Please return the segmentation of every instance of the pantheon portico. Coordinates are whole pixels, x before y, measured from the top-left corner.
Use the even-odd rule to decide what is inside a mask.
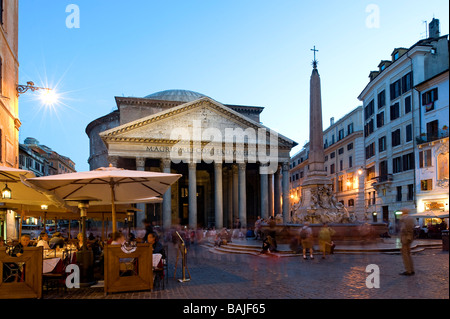
[[[260,124],[260,117],[263,107],[222,104],[200,93],[184,90],[168,90],[148,95],[143,98],[129,97],[116,97],[117,110],[95,120],[88,124],[86,132],[90,140],[90,156],[88,161],[91,169],[112,164],[117,167],[129,169],[178,173],[184,175],[164,195],[161,207],[140,204],[139,208],[144,211],[138,217],[138,222],[147,217],[161,224],[166,228],[176,224],[187,225],[192,228],[201,227],[232,227],[234,221],[239,218],[243,227],[247,225],[252,226],[258,215],[265,218],[282,214],[284,221],[289,221],[289,167],[290,151],[297,143]]]

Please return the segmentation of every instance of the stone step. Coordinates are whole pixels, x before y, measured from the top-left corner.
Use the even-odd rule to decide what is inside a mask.
[[[213,252],[227,253],[261,255],[261,248],[255,244],[239,243],[230,242],[225,245],[221,245],[221,247],[217,247],[211,242],[206,242],[201,245]],[[382,246],[378,247],[375,245],[364,247],[364,245],[346,245],[341,246],[337,245],[334,252],[336,254],[365,254],[374,253],[397,254],[401,254],[400,248],[394,245],[391,247]],[[442,249],[442,244],[437,244],[436,242],[432,243],[420,243],[412,246],[411,252],[414,253],[420,252],[426,249]],[[278,251],[271,254],[281,257],[289,257],[301,255],[287,248],[286,245],[282,245]],[[315,245],[315,254],[320,254],[317,248]]]

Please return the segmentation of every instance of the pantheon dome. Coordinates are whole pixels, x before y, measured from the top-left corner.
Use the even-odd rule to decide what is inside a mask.
[[[188,90],[174,89],[170,89],[172,90],[167,90],[154,93],[151,94],[144,97],[144,98],[151,99],[159,100],[170,101],[189,102],[194,101],[203,97],[207,97],[206,95],[196,92]]]

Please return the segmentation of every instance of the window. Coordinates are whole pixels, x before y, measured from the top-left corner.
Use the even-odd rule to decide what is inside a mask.
[[[372,143],[366,147],[365,151],[366,159],[367,159],[375,155],[375,143]]]
[[[348,205],[349,207],[353,207],[354,205],[354,199],[349,199],[348,201]]]
[[[449,153],[447,152],[445,153],[440,153],[437,157],[437,178],[438,180],[442,180],[449,179]]]
[[[415,168],[414,161],[414,153],[410,153],[402,156],[403,164],[403,171],[412,170]]]
[[[378,143],[379,148],[379,152],[385,151],[386,149],[386,136],[382,136],[384,137],[379,138]]]
[[[326,155],[324,160],[325,162],[328,161],[328,155]]]
[[[411,113],[411,96],[407,96],[409,97],[406,97],[404,102],[405,106],[405,114],[409,113],[410,111]]]
[[[335,156],[335,152],[333,152],[330,154],[330,158],[334,158]]]
[[[372,119],[365,125],[364,129],[365,131],[365,137],[369,136],[372,132],[373,134],[374,128],[374,119]]]
[[[0,24],[3,24],[4,23],[3,18],[3,0],[0,0]]]
[[[426,167],[430,167],[432,166],[431,155],[431,150],[425,150],[419,152],[419,167],[421,168]]]
[[[390,111],[390,120],[392,121],[400,117],[400,109],[399,104],[398,102],[392,105],[391,104]]]
[[[393,159],[393,173],[397,173],[402,172],[402,158],[400,157],[396,157],[394,158]]]
[[[408,184],[408,187],[407,200],[412,201],[410,200],[414,200],[414,185],[412,184]]]
[[[339,148],[338,151],[339,156],[340,155],[344,153],[344,148]]]
[[[406,127],[406,142],[408,142],[412,140],[412,124],[408,124]]]
[[[349,143],[347,146],[347,149],[348,151],[353,149],[353,143]]]
[[[421,190],[424,191],[432,190],[432,179],[429,179],[425,180],[421,180]]]
[[[2,60],[0,56],[0,95],[2,95],[2,85],[3,79],[2,77],[3,73]],[[1,7],[0,9],[0,17],[1,15]],[[3,0],[0,0],[0,4],[2,1]]]
[[[337,140],[340,140],[344,138],[344,129],[340,129],[342,130],[339,130],[338,135],[339,133],[339,139]]]
[[[391,101],[395,99],[399,96],[401,95],[401,81],[400,79],[390,85],[390,97]]]
[[[430,141],[438,139],[439,137],[438,120],[436,120],[426,123],[427,136],[427,140]]]
[[[424,106],[426,112],[433,110],[434,110],[434,103],[437,99],[438,101],[438,89],[436,88],[434,88],[422,94],[422,106]]]
[[[2,145],[2,131],[0,128],[0,164],[2,161],[2,148],[3,150]],[[2,0],[0,0],[1,3]]]
[[[351,157],[350,155],[348,159],[349,161],[349,165],[348,166],[349,168],[353,167],[352,155]]]
[[[371,117],[374,113],[374,100],[371,100],[367,105],[365,108],[365,114],[364,112],[365,116],[365,121]]]
[[[330,174],[334,174],[335,172],[335,164],[331,164],[330,167]]]
[[[381,179],[380,181],[383,180],[383,181],[387,180],[388,172],[388,164],[387,160],[384,160],[379,163],[379,175]]]
[[[379,128],[383,126],[384,124],[384,112],[380,112],[380,113],[376,115],[378,116],[376,118],[377,122],[376,124],[377,128]]]
[[[370,166],[372,167],[367,168],[367,179],[370,180],[374,178],[375,178],[375,166]]]
[[[383,90],[383,91],[379,93],[377,97],[378,101],[378,109],[379,109],[385,106],[386,102],[385,90]]]
[[[402,201],[402,186],[397,186],[396,201],[398,201],[398,202]]]
[[[398,129],[396,130],[391,133],[392,135],[392,146],[396,146],[400,145],[401,141],[400,129]]]
[[[354,125],[355,124],[351,123],[349,124],[348,124],[347,128],[348,134],[346,135],[349,135],[354,132]]]
[[[402,94],[407,92],[407,91],[411,90],[412,86],[412,72],[409,72],[409,73],[402,77]]]
[[[340,160],[340,164],[339,162],[340,166],[340,168],[339,168],[341,172],[343,169],[343,160]]]

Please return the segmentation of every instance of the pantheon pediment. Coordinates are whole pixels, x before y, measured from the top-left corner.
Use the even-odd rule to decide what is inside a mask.
[[[196,143],[219,143],[236,140],[236,136],[244,135],[244,144],[256,144],[261,138],[265,133],[267,144],[277,144],[278,148],[292,149],[297,143],[252,120],[212,99],[204,97],[197,100],[180,105],[158,113],[130,122],[100,133],[101,137],[107,146],[117,143],[130,143],[163,144],[168,145],[180,142],[180,140],[190,141]]]

